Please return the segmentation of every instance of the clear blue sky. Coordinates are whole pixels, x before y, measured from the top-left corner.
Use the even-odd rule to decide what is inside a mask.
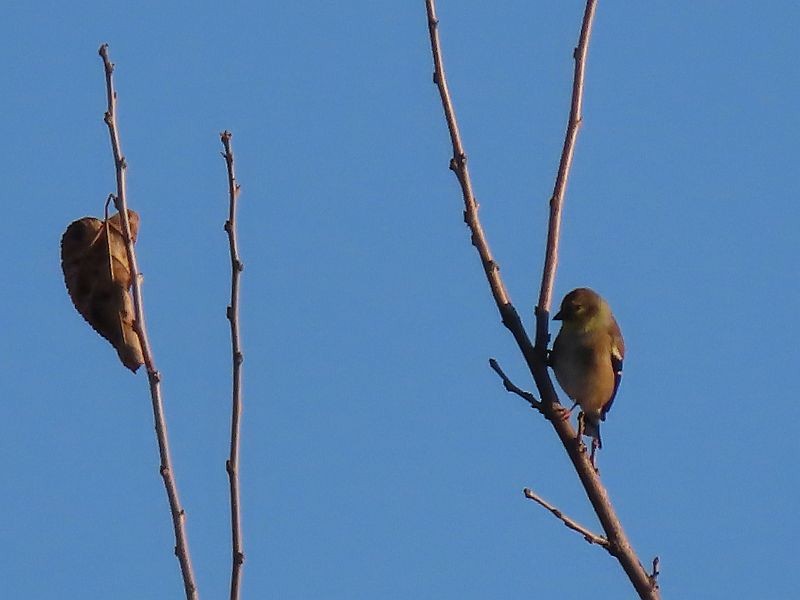
[[[532,387],[517,350],[500,321],[465,227],[457,182],[447,168],[450,148],[432,73],[423,0],[400,2],[371,2],[103,3],[8,2],[0,9],[3,149],[0,174],[5,213],[0,467],[5,481],[0,499],[0,587],[7,598],[175,599],[182,594],[165,495],[161,484],[145,375],[126,372],[112,348],[85,325],[66,296],[59,264],[59,236],[72,219],[98,214],[114,183],[104,112],[103,72],[96,48],[107,41],[117,68],[122,144],[129,163],[129,202],[142,216],[139,251],[150,336],[161,372],[173,452],[201,594],[206,599],[225,597],[229,572],[228,492],[225,470],[229,423],[228,252],[223,229],[228,197],[218,132],[232,130],[240,180],[245,392],[242,461],[245,542],[244,598],[321,599],[626,598],[633,594],[617,563],[521,496],[527,485],[594,530],[597,522],[548,423],[503,389],[486,362],[493,355],[521,387]],[[580,285],[593,286],[611,301],[627,340],[626,376],[604,431],[601,473],[641,559],[661,555],[665,598],[761,598],[791,598],[796,592],[799,480],[797,465],[800,212],[797,175],[798,3],[600,2],[588,62],[585,118],[566,201],[557,297]],[[547,211],[567,114],[572,65],[583,2],[440,0],[438,7],[446,61],[485,227],[513,300],[529,325],[541,270]]]

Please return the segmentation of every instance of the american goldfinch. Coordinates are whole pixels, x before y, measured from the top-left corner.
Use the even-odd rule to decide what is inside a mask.
[[[581,407],[584,435],[592,437],[592,458],[596,449],[602,447],[599,425],[611,407],[621,379],[624,350],[624,341],[619,327],[608,304],[599,294],[588,288],[578,288],[565,295],[555,319],[563,322],[553,347],[550,362],[560,386],[575,403]]]

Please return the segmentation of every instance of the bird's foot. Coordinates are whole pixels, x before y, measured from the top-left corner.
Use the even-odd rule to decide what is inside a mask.
[[[553,409],[556,414],[556,417],[566,421],[571,417],[572,411],[576,405],[575,403],[569,410],[560,404],[554,403],[553,405]]]

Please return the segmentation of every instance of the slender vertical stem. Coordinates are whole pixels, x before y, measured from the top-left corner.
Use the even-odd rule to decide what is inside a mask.
[[[536,310],[536,325],[535,346],[538,351],[545,351],[549,340],[548,330],[549,313],[552,302],[552,295],[558,260],[558,253],[563,203],[578,134],[582,123],[582,113],[585,67],[589,44],[596,7],[596,0],[588,0],[585,9],[578,44],[573,53],[575,63],[574,69],[571,104],[566,133],[553,193],[550,202],[550,212],[544,265],[539,298]]]
[[[139,270],[132,241],[127,209],[126,186],[126,162],[121,149],[116,115],[117,95],[113,85],[114,64],[109,60],[108,44],[103,44],[98,51],[104,63],[107,95],[107,110],[104,116],[110,135],[116,173],[117,192],[114,198],[115,206],[120,215],[123,232],[131,274],[135,318],[134,328],[139,338],[147,371],[160,459],[160,471],[165,487],[172,517],[175,539],[175,553],[179,561],[187,600],[197,600],[198,594],[191,559],[185,524],[186,518],[185,512],[181,505],[177,486],[173,472],[167,429],[160,387],[161,376],[155,365],[145,326],[142,292],[142,284],[143,278]]]
[[[239,600],[240,590],[244,557],[242,538],[239,472],[240,421],[242,409],[242,392],[241,388],[243,355],[240,342],[239,321],[239,298],[240,276],[244,267],[238,252],[236,220],[237,201],[240,194],[240,188],[235,176],[233,151],[231,145],[232,133],[225,131],[219,135],[225,150],[223,154],[227,168],[229,195],[229,215],[224,227],[228,235],[231,264],[231,299],[226,311],[227,318],[230,322],[232,354],[232,407],[230,453],[225,467],[229,478],[231,518],[232,552],[232,566],[230,592],[230,600]]]

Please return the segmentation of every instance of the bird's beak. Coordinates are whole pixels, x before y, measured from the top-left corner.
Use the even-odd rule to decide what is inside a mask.
[[[563,320],[562,312],[560,311],[556,313],[556,314],[553,318],[553,320]]]

